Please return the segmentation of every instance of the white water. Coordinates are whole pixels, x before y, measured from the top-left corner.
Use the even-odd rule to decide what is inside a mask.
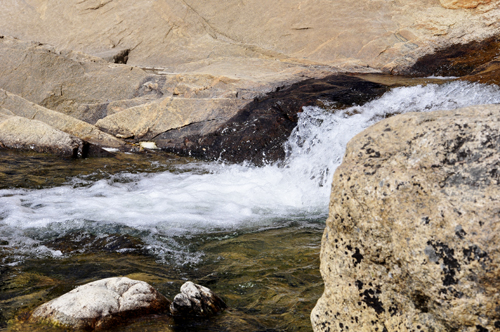
[[[15,252],[19,259],[26,254],[59,256],[60,252],[38,245],[39,241],[74,230],[85,230],[100,234],[118,232],[140,235],[151,251],[160,257],[166,253],[184,252],[175,239],[179,237],[186,238],[196,234],[238,231],[250,231],[271,227],[282,227],[290,221],[322,220],[326,217],[332,176],[344,153],[346,144],[352,137],[388,114],[456,108],[475,104],[500,103],[500,91],[498,87],[458,82],[446,84],[398,88],[363,106],[352,107],[333,114],[314,107],[305,108],[299,119],[299,124],[287,143],[288,158],[282,166],[272,165],[259,168],[246,165],[227,165],[215,163],[188,166],[195,171],[173,173],[169,172],[152,174],[120,174],[108,179],[90,183],[78,178],[62,187],[38,190],[0,190],[0,240],[9,241],[9,247],[17,247]],[[183,261],[194,261],[199,258],[199,254],[189,254]]]

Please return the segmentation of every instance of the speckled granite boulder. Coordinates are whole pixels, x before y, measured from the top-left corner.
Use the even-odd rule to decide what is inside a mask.
[[[500,104],[428,113],[409,113],[384,120],[357,135],[348,145],[342,165],[336,170],[333,182],[329,216],[322,242],[321,259],[321,270],[325,283],[325,291],[312,312],[311,319],[315,331],[471,331],[500,331]]]
[[[42,322],[61,327],[77,329],[90,329],[101,330],[122,323],[131,317],[161,312],[169,309],[170,301],[145,282],[123,278],[109,278],[89,283],[79,287],[39,307],[32,313],[30,321],[37,322]]]

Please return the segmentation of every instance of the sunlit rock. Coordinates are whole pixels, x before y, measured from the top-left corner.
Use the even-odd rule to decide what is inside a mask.
[[[0,88],[35,104],[87,123],[80,132],[92,130],[98,140],[95,144],[119,148],[118,138],[132,144],[142,140],[155,141],[158,147],[165,150],[207,159],[225,159],[236,162],[249,160],[257,164],[284,158],[282,144],[295,125],[280,105],[263,117],[248,114],[248,103],[309,78],[324,78],[337,72],[378,73],[406,74],[420,58],[454,46],[459,52],[465,44],[483,41],[500,34],[500,0],[445,0],[439,1],[417,0],[360,0],[353,6],[350,1],[300,0],[279,2],[269,6],[260,0],[242,2],[238,0],[220,1],[193,0],[186,3],[172,0],[158,1],[80,1],[2,0],[0,6]],[[51,126],[87,141],[92,141],[68,130],[77,126],[72,124],[63,129],[47,122]],[[278,124],[276,132],[269,132],[264,126]],[[432,59],[422,66],[436,69],[428,63],[442,64]],[[450,10],[444,7],[478,8]]]
[[[140,148],[144,149],[148,149],[153,150],[158,149],[155,142],[140,142]]]
[[[491,2],[491,0],[440,0],[440,2],[444,8],[454,9],[463,8],[470,9],[475,8],[481,4],[487,4]]]
[[[31,322],[41,322],[62,327],[78,329],[92,329],[99,330],[106,329],[124,322],[127,318],[162,312],[168,309],[171,302],[145,282],[130,279],[125,277],[119,278],[109,278],[89,283],[79,287],[35,309],[30,318]]]
[[[321,260],[321,272],[325,282],[325,291],[311,314],[314,331],[497,331],[500,327],[500,292],[500,220],[499,216],[500,190],[499,162],[500,158],[500,105],[483,105],[448,111],[439,111],[428,113],[409,113],[385,119],[357,135],[348,144],[342,164],[336,171],[333,181],[329,215],[322,241]]]
[[[70,157],[77,157],[78,153],[82,151],[83,143],[80,139],[56,129],[40,121],[27,119],[22,117],[5,115],[0,114],[0,147],[24,150],[31,150],[39,152],[47,152]]]
[[[176,295],[170,307],[171,313],[174,317],[208,317],[224,310],[227,306],[223,300],[209,289],[200,285],[195,284],[192,282],[187,282],[181,286],[181,293]]]
[[[278,2],[270,6],[263,0],[237,1],[192,0],[188,2],[169,0],[148,2],[132,0],[110,1],[90,1],[68,0],[62,2],[34,0],[29,2],[17,0],[2,0],[0,4],[0,31],[5,34],[79,51],[136,66],[155,68],[159,71],[184,73],[193,72],[227,76],[264,79],[268,75],[282,72],[281,76],[299,71],[300,67],[322,65],[342,67],[347,70],[369,70],[366,66],[373,68],[407,66],[419,56],[432,52],[432,48],[480,39],[498,32],[498,15],[498,9],[493,6],[498,0],[445,0],[439,1],[417,0],[388,1],[384,0],[360,0],[355,2],[344,0],[298,0]],[[477,11],[451,10],[446,8],[473,8],[482,3],[489,7]]]
[[[122,142],[112,136],[101,131],[93,125],[62,113],[51,110],[29,101],[17,95],[4,90],[0,88],[0,108],[4,108],[4,114],[14,115],[31,120],[36,120],[44,123],[55,129],[77,137],[88,142],[98,145],[102,145],[108,147],[119,148],[123,146]],[[23,127],[19,127],[18,130],[22,131]],[[24,129],[29,133],[28,129]]]

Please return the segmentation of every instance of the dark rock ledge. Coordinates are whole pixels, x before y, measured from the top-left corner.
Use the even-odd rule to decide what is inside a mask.
[[[297,124],[298,116],[304,106],[322,106],[332,104],[339,108],[362,104],[382,95],[388,88],[384,85],[367,81],[353,76],[343,75],[333,75],[320,79],[310,79],[297,83],[285,88],[278,88],[273,92],[254,99],[229,120],[222,123],[196,123],[177,129],[170,130],[159,135],[154,140],[158,147],[165,151],[208,160],[215,160],[220,159],[231,162],[239,163],[245,161],[249,161],[257,165],[261,165],[267,162],[282,160],[285,156],[283,145]]]

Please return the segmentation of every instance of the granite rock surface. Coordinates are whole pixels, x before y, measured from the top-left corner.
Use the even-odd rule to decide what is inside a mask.
[[[367,67],[390,70],[409,65],[418,58],[436,49],[483,39],[498,33],[500,28],[498,0],[406,0],[396,1],[374,0],[349,1],[309,0],[278,1],[272,5],[262,0],[241,1],[171,0],[156,1],[114,0],[28,0],[4,0],[0,5],[0,34],[53,45],[59,48],[77,51],[136,66],[160,68],[169,72],[193,72],[232,77],[254,77],[286,70],[298,66],[325,65],[350,69]]]
[[[325,291],[311,314],[314,331],[497,331],[500,327],[500,220],[499,216],[500,182],[500,105],[484,105],[449,111],[403,114],[382,121],[360,133],[348,144],[343,162],[334,175],[329,215],[322,242],[321,257],[321,272],[325,282]]]

